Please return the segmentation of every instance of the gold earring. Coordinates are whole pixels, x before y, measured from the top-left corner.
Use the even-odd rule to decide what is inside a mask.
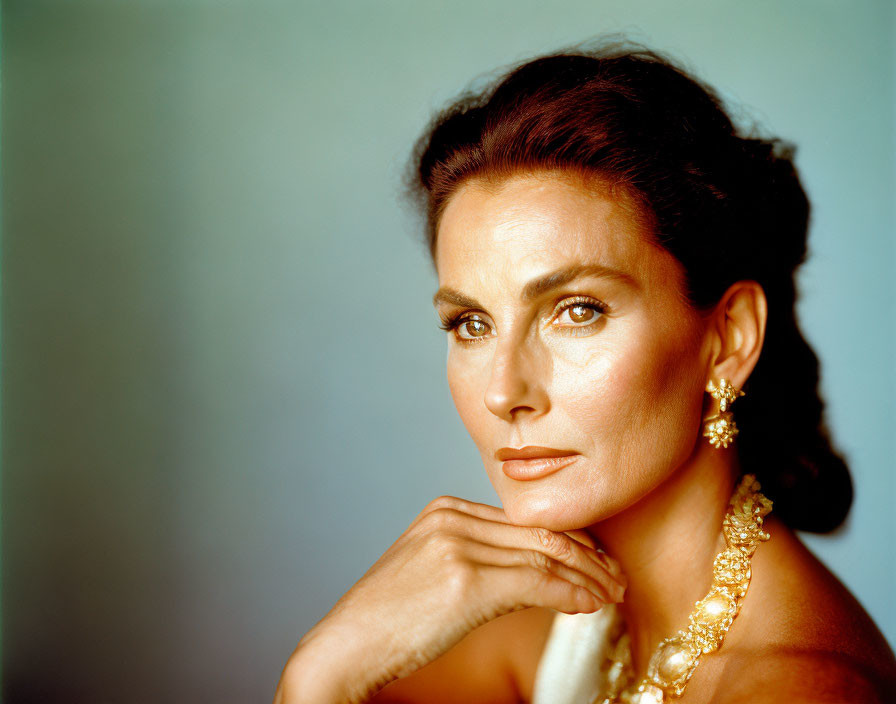
[[[707,385],[706,390],[711,396],[719,401],[719,413],[703,419],[706,424],[703,436],[709,438],[710,444],[717,448],[721,447],[726,448],[739,431],[733,420],[733,414],[727,409],[738,397],[746,395],[743,391],[734,387],[729,380],[722,378],[717,387],[711,379]]]

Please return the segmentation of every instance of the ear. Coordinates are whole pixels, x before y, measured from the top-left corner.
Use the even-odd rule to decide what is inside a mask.
[[[757,363],[763,346],[767,317],[767,301],[764,291],[757,281],[743,280],[734,283],[728,288],[715,308],[710,326],[713,337],[708,380],[726,378],[737,388],[742,388]]]

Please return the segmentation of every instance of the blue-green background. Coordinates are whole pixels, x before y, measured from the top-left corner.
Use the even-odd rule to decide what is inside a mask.
[[[896,5],[888,0],[565,0],[305,2],[132,0],[2,1],[3,679],[6,702],[244,702],[270,699],[283,663],[298,639],[395,539],[427,501],[442,492],[496,504],[475,449],[455,413],[444,378],[445,341],[428,300],[436,285],[412,218],[398,203],[399,176],[410,147],[433,111],[484,73],[606,31],[622,31],[680,59],[740,106],[736,114],[798,144],[797,161],[814,204],[810,259],[800,276],[800,316],[822,362],[823,388],[835,437],[851,463],[858,492],[850,522],[838,536],[806,539],[896,643],[896,524],[894,520],[896,301],[894,122]],[[801,412],[782,387],[779,401]]]

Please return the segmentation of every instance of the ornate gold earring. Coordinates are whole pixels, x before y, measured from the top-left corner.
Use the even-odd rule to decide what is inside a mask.
[[[733,414],[727,409],[738,397],[746,395],[743,391],[734,387],[729,380],[722,378],[717,387],[711,379],[705,389],[711,396],[719,401],[719,413],[703,419],[706,424],[703,436],[709,438],[710,444],[717,448],[721,447],[726,448],[739,431],[733,420]]]

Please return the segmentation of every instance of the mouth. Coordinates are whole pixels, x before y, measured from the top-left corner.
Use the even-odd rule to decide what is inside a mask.
[[[537,446],[527,446],[519,449],[509,448],[501,448],[495,455],[496,459],[502,461],[502,470],[507,477],[519,481],[529,481],[546,477],[575,462],[581,455],[573,451]]]

